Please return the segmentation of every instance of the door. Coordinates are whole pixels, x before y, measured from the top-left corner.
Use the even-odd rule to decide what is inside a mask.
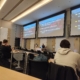
[[[15,47],[20,47],[20,38],[15,38]]]

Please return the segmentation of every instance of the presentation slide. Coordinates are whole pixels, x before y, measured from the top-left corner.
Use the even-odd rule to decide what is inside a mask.
[[[70,34],[71,36],[75,36],[80,35],[80,8],[78,8],[71,11],[71,33]]]
[[[24,26],[23,31],[23,38],[35,38],[35,35],[36,23],[31,24],[26,26]]]
[[[65,13],[63,13],[61,14],[56,16],[43,20],[39,22],[38,36],[39,37],[52,37],[63,36],[64,34],[64,21]]]

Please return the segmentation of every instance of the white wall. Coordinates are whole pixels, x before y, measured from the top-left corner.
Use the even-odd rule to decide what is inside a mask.
[[[20,41],[20,45],[23,49],[24,47],[24,39],[21,38]]]
[[[10,37],[10,42],[9,42],[12,47],[14,47],[15,41],[15,37],[20,37],[19,33],[20,35],[20,31],[19,29],[18,31],[19,27],[18,28],[16,31],[16,28],[18,25],[12,23],[8,21],[6,21],[0,20],[0,27],[4,27],[9,29],[10,30],[10,34],[8,34],[9,39]],[[21,27],[21,26],[20,25],[20,27]]]
[[[30,42],[30,49],[34,49],[34,43],[35,45],[34,40],[35,39],[31,39]]]
[[[23,37],[21,36],[22,34],[21,35],[22,29],[21,31],[22,28],[21,27],[23,26],[17,25],[16,26],[16,31],[15,35],[16,33],[15,37],[19,38]]]
[[[60,42],[64,39],[66,38],[56,38],[55,41],[55,51],[57,51],[60,47]]]
[[[3,40],[8,38],[8,28],[5,28],[1,27],[0,30],[0,41],[4,41]]]
[[[46,47],[47,45],[47,39],[40,39],[40,47],[41,47],[43,43]]]

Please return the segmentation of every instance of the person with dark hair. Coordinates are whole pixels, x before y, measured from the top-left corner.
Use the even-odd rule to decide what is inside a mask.
[[[61,41],[60,46],[61,48],[58,49],[56,53],[53,61],[48,61],[51,62],[52,62],[59,65],[66,66],[73,68],[77,76],[77,71],[76,70],[80,71],[80,54],[79,54],[75,52],[71,51],[70,46],[71,46],[69,41],[65,39]]]
[[[43,50],[45,47],[45,45],[43,43],[42,46]]]
[[[57,64],[70,67],[74,69],[77,74],[76,70],[80,70],[80,54],[76,53],[72,51],[71,52],[70,46],[71,46],[69,41],[65,39],[61,41],[60,46],[62,48],[58,49],[58,50],[55,55],[54,62]]]
[[[43,52],[46,51],[46,47],[43,43],[42,46],[43,47],[41,47]]]
[[[12,50],[10,45],[8,45],[8,40],[4,39],[3,42],[2,46],[1,47],[1,51],[3,54],[3,58],[6,59],[10,59],[11,55],[11,50]]]
[[[39,44],[35,44],[35,49],[33,49],[37,52],[39,49],[41,52],[41,48],[37,45]]]
[[[70,42],[67,40],[65,39],[61,41],[60,46],[62,48],[70,48]]]

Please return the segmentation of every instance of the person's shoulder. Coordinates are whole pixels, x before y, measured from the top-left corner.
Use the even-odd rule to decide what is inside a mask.
[[[9,45],[7,45],[7,47],[12,47]]]
[[[1,45],[1,47],[5,47],[5,45]]]
[[[10,45],[6,46],[10,49],[11,49],[11,46]]]
[[[2,50],[7,48],[6,47],[5,45],[1,45],[1,48]]]
[[[76,52],[70,52],[75,56],[80,57],[80,54]]]

